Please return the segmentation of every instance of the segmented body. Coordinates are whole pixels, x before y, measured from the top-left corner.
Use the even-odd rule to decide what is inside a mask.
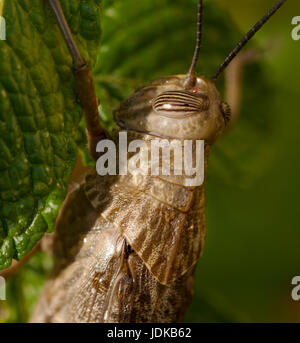
[[[54,271],[49,279],[31,320],[35,322],[177,322],[182,320],[193,294],[193,282],[195,266],[200,256],[204,242],[206,228],[205,221],[204,186],[191,188],[182,186],[182,177],[145,176],[141,177],[129,175],[121,176],[99,176],[94,170],[86,177],[86,181],[67,197],[57,222],[54,246],[54,254],[57,262]],[[206,146],[206,162],[210,147]],[[145,140],[149,139],[149,135],[144,135]],[[128,250],[128,243],[133,249]]]

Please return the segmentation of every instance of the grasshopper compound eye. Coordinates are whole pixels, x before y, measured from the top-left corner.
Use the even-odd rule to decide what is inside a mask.
[[[209,108],[209,99],[207,95],[203,94],[198,94],[187,91],[168,91],[159,95],[154,99],[153,104],[153,108],[156,113],[168,117],[175,117],[177,118],[189,116],[200,112],[205,111]]]

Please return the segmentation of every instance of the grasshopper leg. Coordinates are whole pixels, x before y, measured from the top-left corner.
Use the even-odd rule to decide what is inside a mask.
[[[99,102],[96,96],[92,74],[88,64],[81,55],[77,45],[74,39],[61,7],[59,0],[46,0],[48,3],[52,11],[66,43],[73,60],[73,73],[75,78],[77,94],[80,102],[83,108],[86,123],[88,143],[89,150],[91,155],[95,160],[97,159],[96,148],[98,141],[104,138],[106,134],[100,123],[98,110]]]

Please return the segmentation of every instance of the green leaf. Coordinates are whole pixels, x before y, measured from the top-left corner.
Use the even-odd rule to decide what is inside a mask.
[[[185,73],[189,67],[194,49],[196,30],[196,0],[183,1],[179,0],[144,0],[138,4],[133,0],[104,0],[103,23],[103,37],[95,70],[97,85],[97,93],[101,101],[101,112],[103,120],[109,128],[113,128],[112,111],[119,103],[137,88],[156,78],[168,75]],[[209,177],[215,181],[243,187],[251,185],[270,165],[276,149],[274,144],[276,140],[275,129],[279,113],[273,100],[274,90],[262,60],[246,67],[243,88],[243,99],[240,117],[234,128],[221,138],[214,147],[208,170]],[[216,1],[204,1],[202,48],[198,65],[198,74],[211,78],[218,66],[233,48],[243,35],[236,27],[226,12],[217,5]],[[218,84],[223,93],[222,80]]]
[[[28,253],[45,232],[52,232],[59,209],[65,196],[69,179],[77,157],[78,145],[81,144],[82,137],[79,126],[82,116],[82,110],[76,99],[75,86],[71,69],[72,61],[61,34],[45,0],[5,0],[2,14],[6,21],[6,41],[0,41],[0,218],[0,269],[8,267],[13,257],[19,259]],[[92,67],[95,63],[100,36],[100,0],[90,0],[80,1],[62,0],[61,4],[75,38],[84,57]]]

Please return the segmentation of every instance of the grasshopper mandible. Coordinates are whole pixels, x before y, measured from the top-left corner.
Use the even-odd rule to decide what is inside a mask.
[[[192,297],[194,272],[197,262],[202,254],[206,230],[204,185],[197,187],[188,187],[184,185],[182,176],[99,176],[94,169],[81,185],[68,195],[57,221],[54,248],[56,266],[35,311],[32,321],[55,322],[172,322],[181,321]],[[200,50],[202,31],[202,1],[198,0],[197,41],[191,66],[187,74],[161,78],[138,90],[121,104],[113,114],[119,129],[126,131],[131,139],[140,138],[148,144],[154,136],[169,140],[175,138],[181,140],[205,140],[205,170],[212,144],[221,136],[231,119],[231,112],[228,104],[222,100],[216,86],[218,77],[251,38],[283,4],[286,0],[280,0],[245,36],[222,63],[212,78],[198,77],[194,74]],[[75,77],[77,81],[79,97],[84,109],[91,154],[97,159],[96,142],[107,135],[99,123],[96,100],[91,75],[72,38],[58,0],[48,0],[73,57]]]

